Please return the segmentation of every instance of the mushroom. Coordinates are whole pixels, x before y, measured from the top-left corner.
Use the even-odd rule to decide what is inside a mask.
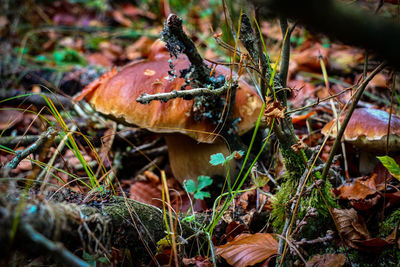
[[[231,152],[221,138],[216,138],[215,131],[216,125],[206,120],[196,121],[193,116],[193,100],[185,100],[181,98],[172,99],[166,102],[158,101],[153,101],[148,104],[140,104],[135,100],[144,93],[153,94],[170,92],[174,90],[180,91],[185,82],[183,78],[176,77],[172,81],[168,75],[170,68],[169,61],[170,57],[162,42],[156,41],[152,48],[148,59],[134,62],[127,65],[118,72],[114,69],[88,85],[75,99],[77,101],[85,99],[99,112],[131,125],[137,126],[155,132],[165,134],[172,171],[176,179],[181,182],[186,179],[196,179],[200,175],[225,175],[225,168],[221,166],[211,166],[209,162],[210,155],[220,152],[226,156]],[[255,89],[239,78],[239,85],[236,91],[235,105],[233,113],[234,118],[240,118],[238,125],[238,133],[242,134],[254,127],[262,106],[262,101]],[[185,55],[181,55],[173,61],[176,73],[189,67],[190,63]],[[217,66],[215,70],[216,75],[230,75],[230,69],[222,66]]]
[[[367,174],[372,171],[377,161],[375,156],[386,152],[386,147],[388,128],[389,116],[390,114],[383,110],[363,108],[359,108],[354,110],[350,120],[343,135],[344,142],[351,144],[360,149],[360,174]],[[392,114],[390,124],[389,147],[389,152],[396,152],[400,151],[400,117]],[[326,137],[330,131],[330,136],[335,138],[337,134],[336,120],[334,119],[326,124],[321,131]],[[344,121],[344,115],[340,117],[340,121]]]

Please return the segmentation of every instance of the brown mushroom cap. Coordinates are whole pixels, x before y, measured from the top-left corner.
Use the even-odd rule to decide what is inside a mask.
[[[384,152],[386,147],[389,116],[390,114],[382,110],[363,108],[355,109],[343,135],[345,141],[363,149],[373,150],[379,152]],[[389,150],[392,152],[400,150],[400,117],[392,114],[391,118],[389,142]],[[332,127],[330,137],[336,137],[337,135],[336,119],[334,119],[325,125],[321,131],[325,135],[327,135]],[[344,114],[340,119],[341,123],[344,119]]]
[[[140,104],[135,100],[144,93],[153,94],[170,92],[174,90],[180,90],[184,82],[184,78],[176,78],[171,82],[168,76],[169,66],[169,55],[163,51],[158,41],[154,47],[149,59],[135,62],[128,65],[118,72],[115,69],[88,85],[76,99],[78,101],[84,98],[93,105],[96,110],[102,113],[122,120],[130,124],[156,132],[168,133],[173,132],[178,132],[188,135],[198,141],[209,143],[213,142],[214,136],[209,134],[214,131],[216,126],[205,120],[199,122],[194,120],[192,114],[193,100],[184,100],[180,98],[173,99],[166,102],[154,101],[148,104]],[[238,126],[239,134],[243,134],[254,126],[262,105],[262,101],[253,87],[241,79],[236,94],[234,113],[235,118],[240,116],[241,120]],[[173,61],[177,73],[189,67],[189,60],[183,55]],[[230,75],[230,69],[219,65],[215,71],[217,75]]]

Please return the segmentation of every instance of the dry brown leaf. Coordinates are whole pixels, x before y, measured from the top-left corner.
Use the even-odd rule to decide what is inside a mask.
[[[25,158],[24,160],[23,158],[14,170],[13,168],[11,172],[17,174],[25,171],[29,171],[32,170],[33,166],[31,161],[29,159]],[[30,157],[33,158],[33,156],[31,153]]]
[[[97,53],[99,52],[95,53],[89,54],[85,56],[86,59],[90,65],[96,65],[101,66],[107,68],[111,68],[113,64],[111,60],[107,57],[101,53]]]
[[[99,43],[99,48],[102,54],[106,57],[112,61],[116,60],[120,57],[123,56],[124,52],[121,46],[118,45],[107,41],[103,41]]]
[[[338,230],[341,234],[345,242],[350,246],[357,249],[360,248],[357,242],[363,241],[370,238],[370,235],[366,226],[361,216],[360,217],[355,209],[333,209],[332,213],[337,223]]]
[[[268,258],[277,253],[278,247],[278,243],[275,239],[272,234],[266,233],[257,233],[255,234],[242,234],[236,237],[234,240],[216,248],[216,254],[221,256],[231,265],[237,267],[241,267],[250,266],[260,262]]]
[[[296,144],[292,145],[291,147],[296,153],[301,151],[302,150],[306,148],[306,146],[302,140],[298,140]]]
[[[306,101],[315,98],[316,89],[315,85],[312,84],[298,77],[295,78],[297,79],[292,79],[288,81],[288,87],[292,89],[291,94],[290,101],[294,108],[299,108],[303,106]]]
[[[364,177],[356,179],[353,183],[345,184],[334,190],[334,193],[342,199],[353,200],[361,200],[366,198],[367,196],[372,195],[376,193],[376,186],[375,182],[376,174],[373,174],[369,177]]]
[[[341,254],[325,254],[323,255],[315,255],[311,260],[306,263],[306,267],[322,267],[326,266],[335,267],[340,267],[344,265],[346,261],[345,255]]]
[[[124,16],[121,11],[117,10],[113,10],[112,12],[112,16],[114,20],[122,25],[127,27],[131,27],[133,23],[132,21]]]
[[[154,41],[146,36],[142,36],[136,41],[132,44],[126,47],[125,49],[125,53],[128,59],[131,60],[138,58],[144,57],[144,58],[148,56],[149,55],[151,46],[153,42]]]
[[[364,199],[358,200],[351,200],[350,202],[353,207],[360,211],[367,210],[371,208],[376,205],[381,197],[381,195],[376,195],[371,198]]]
[[[264,112],[264,116],[266,117],[267,121],[268,124],[272,123],[272,119],[284,118],[285,117],[284,112],[285,112],[285,108],[283,107],[279,101],[273,101],[273,99],[268,97],[266,97],[266,108]]]
[[[371,238],[357,243],[357,246],[358,244],[360,250],[367,251],[375,252],[377,253],[381,251],[384,247],[390,244],[387,240],[380,238]]]
[[[392,206],[398,205],[400,202],[400,191],[398,191],[394,193],[385,193],[385,198],[389,205],[390,204]]]
[[[329,54],[328,58],[330,69],[333,71],[343,73],[350,73],[353,69],[355,67],[359,64],[364,60],[364,52],[360,49],[344,45],[333,44],[329,50]]]
[[[150,182],[144,181],[138,181],[130,186],[129,190],[130,194],[130,198],[136,200],[140,202],[145,203],[159,207],[162,207],[162,200],[161,202],[162,196],[161,191]]]
[[[299,53],[295,54],[294,53],[293,59],[297,64],[298,69],[296,70],[315,71],[320,71],[321,69],[320,60],[320,56],[322,56],[326,67],[328,64],[327,55],[328,57],[329,50],[318,43],[316,43],[311,45]],[[303,45],[305,46],[308,44],[306,43]]]
[[[203,257],[199,255],[193,258],[184,258],[182,259],[182,263],[186,266],[206,267],[210,267],[214,266],[207,258],[203,258]]]
[[[128,3],[129,4],[126,4],[122,5],[122,9],[121,10],[123,14],[130,17],[134,17],[141,16],[146,17],[153,20],[157,18],[157,16],[153,13],[149,11],[143,10],[143,8],[140,8]]]

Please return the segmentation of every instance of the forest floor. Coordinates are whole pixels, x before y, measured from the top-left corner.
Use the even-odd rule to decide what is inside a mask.
[[[274,136],[270,139],[243,186],[235,189],[234,196],[222,216],[216,216],[227,195],[218,199],[224,184],[217,179],[206,178],[197,184],[184,186],[174,178],[169,161],[167,145],[162,135],[145,129],[127,126],[105,118],[84,101],[75,102],[74,98],[85,87],[115,66],[119,69],[130,62],[148,59],[152,45],[160,36],[166,16],[171,10],[183,18],[184,30],[193,40],[201,55],[210,62],[222,62],[227,65],[233,60],[232,51],[223,47],[221,43],[236,46],[231,33],[237,31],[240,9],[223,6],[220,1],[143,1],[138,6],[127,1],[90,0],[25,1],[19,4],[9,2],[0,4],[0,71],[0,233],[1,263],[9,266],[66,263],[66,258],[78,266],[139,265],[175,265],[177,260],[187,266],[230,266],[271,266],[278,264],[283,254],[278,245],[284,226],[273,224],[277,193],[284,190],[283,185],[286,175],[281,153]],[[396,266],[400,260],[400,240],[398,231],[400,222],[400,172],[398,151],[367,149],[343,142],[332,167],[336,174],[329,179],[331,197],[335,203],[311,235],[301,230],[319,212],[318,207],[328,205],[323,202],[302,211],[304,216],[294,222],[284,250],[289,263],[302,266]],[[325,163],[336,139],[326,137],[320,130],[332,119],[342,116],[362,82],[381,62],[377,56],[362,49],[332,41],[322,35],[312,33],[297,24],[290,37],[291,51],[287,84],[289,96],[286,112],[290,115],[299,144],[312,148]],[[165,230],[163,238],[152,240],[154,246],[146,251],[148,258],[137,260],[134,252],[126,249],[124,235],[118,228],[118,247],[113,243],[116,236],[105,240],[106,230],[97,233],[94,227],[76,239],[86,240],[87,246],[54,233],[47,235],[43,226],[34,225],[47,239],[41,243],[30,235],[32,229],[20,226],[36,205],[47,211],[41,215],[58,217],[77,210],[54,204],[67,203],[102,210],[107,203],[114,203],[116,197],[130,199],[156,207],[166,215],[160,217],[160,225],[174,233],[178,216],[184,222],[199,222],[196,213],[205,217],[205,223],[195,226],[193,235],[206,234],[190,253],[183,237],[172,243],[170,234]],[[399,76],[395,70],[388,67],[372,77],[356,109],[381,110],[391,115],[394,131],[400,132],[400,98],[398,94]],[[263,20],[259,25],[272,66],[279,61],[284,35],[277,20]],[[245,144],[254,143],[251,154],[257,154],[268,135],[269,127],[261,127],[255,135],[250,131],[241,137]],[[234,71],[241,72],[242,78],[253,85],[259,81],[251,70],[243,70],[235,64]],[[398,17],[398,5],[385,4],[377,15]],[[224,15],[229,8],[235,31],[230,30]],[[362,1],[360,8],[373,12],[375,6],[367,1]],[[310,182],[305,194],[320,185],[318,179]],[[384,167],[376,156],[387,156]],[[43,249],[39,252],[28,247],[36,245]],[[133,216],[128,208],[127,222]],[[31,242],[24,244],[24,233]],[[63,243],[62,249],[57,249],[59,241]],[[120,224],[128,229],[133,224]],[[61,228],[70,223],[63,220]],[[62,253],[69,248],[73,254]]]

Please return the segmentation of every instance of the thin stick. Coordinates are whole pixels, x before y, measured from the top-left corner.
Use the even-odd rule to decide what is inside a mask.
[[[49,127],[47,131],[41,135],[39,139],[34,143],[30,146],[22,151],[18,152],[17,153],[15,157],[9,162],[6,164],[5,168],[11,169],[15,169],[20,162],[29,155],[34,152],[38,150],[51,136],[56,134],[57,133],[53,127]]]
[[[147,104],[154,100],[157,100],[166,102],[171,99],[178,98],[191,99],[197,96],[218,96],[222,95],[226,93],[229,87],[229,85],[227,82],[224,86],[216,89],[203,88],[199,88],[187,90],[179,91],[174,90],[170,92],[166,93],[162,93],[156,94],[153,95],[144,93],[136,99],[136,101],[142,104]]]

